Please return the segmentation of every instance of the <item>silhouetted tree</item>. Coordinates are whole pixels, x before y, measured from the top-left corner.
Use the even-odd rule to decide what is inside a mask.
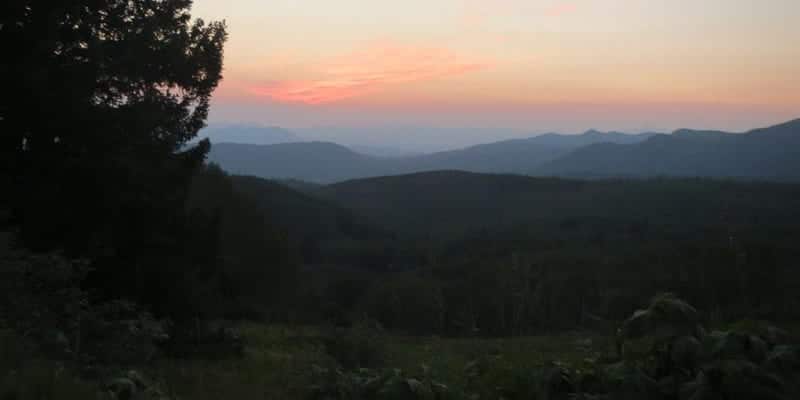
[[[0,45],[3,50],[3,61],[0,65],[0,160],[0,173],[11,187],[10,204],[24,244],[35,250],[64,249],[68,255],[88,255],[95,259],[107,292],[144,298],[148,287],[182,275],[179,265],[180,253],[186,251],[184,205],[189,178],[202,163],[210,143],[189,144],[206,121],[210,97],[221,78],[223,46],[227,33],[223,22],[193,21],[189,13],[192,0],[68,0],[62,1],[12,0],[0,4]],[[147,273],[159,273],[146,279]]]

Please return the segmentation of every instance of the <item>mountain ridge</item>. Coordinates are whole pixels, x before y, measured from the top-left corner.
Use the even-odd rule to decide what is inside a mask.
[[[577,177],[631,177],[642,178],[659,176],[704,177],[739,179],[800,180],[800,118],[768,127],[755,129],[742,133],[730,133],[719,131],[680,129],[668,135],[655,135],[640,143],[592,145],[579,148],[557,159],[545,163],[535,171],[535,175]]]

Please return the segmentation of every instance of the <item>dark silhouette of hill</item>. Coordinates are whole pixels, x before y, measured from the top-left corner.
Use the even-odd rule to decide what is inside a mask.
[[[437,170],[458,170],[488,173],[513,173],[528,174],[547,162],[555,159],[582,145],[603,142],[633,143],[644,140],[651,134],[631,135],[614,132],[606,133],[590,131],[580,135],[562,135],[550,134],[524,139],[517,139],[473,146],[462,149],[415,156],[385,158],[368,156],[336,144],[323,142],[288,143],[262,146],[224,143],[214,144],[208,158],[233,173],[280,179],[293,179],[321,183],[329,183],[351,179]]]
[[[236,191],[252,200],[258,208],[270,222],[286,230],[292,235],[303,238],[327,239],[341,237],[364,239],[372,236],[379,235],[379,230],[367,225],[365,221],[357,216],[350,210],[336,204],[329,200],[303,193],[281,183],[250,176],[231,176],[231,180]]]
[[[301,262],[306,265],[339,265],[378,268],[386,263],[382,249],[394,240],[394,235],[384,228],[372,224],[352,210],[336,204],[332,201],[318,196],[300,192],[278,182],[247,176],[229,176],[233,191],[243,200],[239,207],[250,210],[250,218],[256,221],[263,220],[272,229],[282,233],[284,251],[288,251]],[[235,224],[228,224],[226,242],[234,242],[233,246],[239,246],[238,241],[248,242],[252,233],[237,228],[254,222],[240,220]],[[251,245],[239,249],[242,254],[253,250]],[[229,252],[231,258],[238,259],[239,255],[235,252]],[[239,210],[227,210],[236,215]]]
[[[764,221],[798,217],[792,212],[800,207],[800,186],[774,183],[729,182],[697,179],[613,180],[585,181],[556,178],[539,178],[516,175],[482,174],[454,171],[431,172],[354,180],[326,186],[318,190],[321,195],[352,209],[376,223],[394,230],[424,235],[430,234],[445,235],[476,229],[506,227],[527,223],[541,223],[555,226],[571,218],[589,218],[622,221],[647,221],[652,224],[668,225],[687,231],[700,231],[702,226],[724,220],[734,223],[738,220],[747,222],[749,217]]]
[[[564,156],[546,163],[536,170],[538,175],[578,177],[638,177],[669,176],[788,180],[800,180],[800,119],[778,125],[738,134],[713,131],[679,130],[670,135],[656,135],[640,143],[626,144],[602,143],[580,148]]]
[[[296,142],[301,141],[300,137],[293,132],[283,128],[274,126],[264,126],[240,124],[214,124],[199,132],[198,137],[201,138],[207,137],[213,144],[222,143],[233,143],[263,145]]]

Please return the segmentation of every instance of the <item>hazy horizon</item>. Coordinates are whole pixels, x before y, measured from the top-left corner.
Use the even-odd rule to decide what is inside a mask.
[[[697,127],[683,126],[667,129],[658,128],[634,130],[600,129],[592,127],[577,131],[541,131],[530,129],[496,127],[492,128],[464,127],[428,126],[408,124],[404,125],[368,126],[316,126],[305,128],[295,128],[256,122],[230,121],[216,121],[209,124],[212,129],[237,127],[260,128],[279,128],[296,135],[296,140],[287,140],[304,142],[313,141],[331,142],[354,148],[369,148],[400,151],[412,154],[418,154],[461,149],[477,145],[519,139],[525,139],[547,134],[570,135],[580,135],[589,131],[614,132],[632,135],[657,133],[668,134],[680,129],[724,131],[730,133],[744,133],[752,130],[776,125],[795,119],[791,118],[735,130],[729,130],[712,127]],[[227,140],[219,131],[214,140],[219,143],[225,142],[259,144],[266,144],[256,140],[245,140],[238,138]],[[205,137],[202,130],[199,137]]]

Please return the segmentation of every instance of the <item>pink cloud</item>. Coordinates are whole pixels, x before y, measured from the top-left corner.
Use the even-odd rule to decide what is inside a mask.
[[[291,103],[318,104],[330,103],[365,95],[393,85],[451,77],[483,69],[485,64],[465,61],[447,49],[407,46],[390,43],[374,43],[358,51],[326,61],[313,68],[318,79],[278,81],[250,87],[249,92],[256,95],[269,97],[277,101]]]

